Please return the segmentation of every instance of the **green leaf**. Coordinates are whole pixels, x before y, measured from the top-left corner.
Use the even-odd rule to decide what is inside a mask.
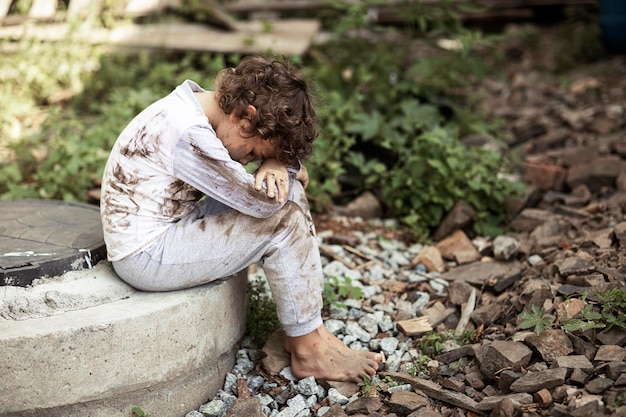
[[[533,305],[530,312],[526,311],[519,314],[519,318],[523,320],[517,327],[520,329],[529,329],[534,328],[534,332],[539,335],[543,330],[545,328],[550,326],[552,321],[550,316],[547,316],[544,309]]]
[[[579,319],[572,319],[564,321],[561,325],[561,329],[572,332],[581,331],[583,332],[588,330],[604,328],[606,326],[601,323],[597,323],[593,321],[587,321]]]

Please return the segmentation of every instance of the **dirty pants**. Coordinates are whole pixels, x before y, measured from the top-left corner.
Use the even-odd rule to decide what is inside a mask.
[[[157,241],[145,250],[129,258],[113,262],[113,268],[120,277],[135,288],[146,291],[168,291],[194,287],[233,275],[254,263],[261,262],[276,305],[279,319],[288,336],[300,336],[310,333],[322,324],[321,316],[323,281],[319,251],[314,228],[304,190],[300,182],[295,180],[290,192],[289,200],[281,210],[268,218],[256,218],[245,215],[209,198],[198,202],[195,210],[175,224]]]

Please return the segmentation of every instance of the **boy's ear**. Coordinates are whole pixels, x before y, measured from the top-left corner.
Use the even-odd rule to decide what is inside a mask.
[[[245,116],[240,119],[236,116],[235,112],[230,112],[229,117],[231,123],[236,124],[242,120],[246,119],[250,119],[256,116],[257,112],[257,110],[254,106],[250,105],[248,105],[246,109],[246,116]]]
[[[255,117],[257,113],[257,109],[253,106],[252,105],[248,105],[247,108],[247,114],[249,119],[251,119]]]

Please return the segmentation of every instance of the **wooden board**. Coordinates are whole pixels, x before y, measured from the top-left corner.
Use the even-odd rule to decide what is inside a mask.
[[[12,1],[13,0],[0,0],[0,19],[4,18],[7,14],[10,8]]]
[[[100,10],[100,0],[71,0],[68,6],[68,10],[67,14],[69,18],[81,17],[86,16],[90,14]]]
[[[223,3],[225,8],[233,12],[246,13],[258,11],[278,11],[301,10],[311,10],[333,8],[332,3],[325,0],[224,0]],[[597,5],[600,0],[476,0],[476,3],[482,4],[491,8],[513,8],[517,7],[521,8],[539,6],[555,6],[578,5],[584,4],[593,5]],[[414,0],[407,3],[417,3],[425,5],[441,5],[445,3],[452,6],[456,2],[462,2],[466,0],[450,0],[446,2],[442,0]],[[391,7],[395,8],[405,4],[405,0],[388,0],[383,4],[371,6],[377,8]],[[354,0],[355,3],[360,0]]]
[[[54,17],[56,12],[57,4],[57,0],[34,0],[28,14],[29,18],[40,19],[48,19]]]
[[[319,21],[304,19],[290,19],[272,22],[269,27],[265,22],[254,21],[237,23],[237,32],[220,31],[200,24],[155,24],[137,25],[131,24],[117,27],[111,30],[95,29],[72,35],[69,25],[64,23],[42,24],[26,28],[21,26],[0,27],[0,39],[18,39],[25,38],[49,41],[80,40],[88,43],[113,45],[136,48],[148,48],[216,52],[261,53],[292,55],[302,55],[307,51],[313,38],[320,26]]]

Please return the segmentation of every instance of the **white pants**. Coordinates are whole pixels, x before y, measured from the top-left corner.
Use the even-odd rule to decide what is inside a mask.
[[[259,219],[244,215],[214,200],[206,199],[198,203],[195,211],[171,227],[160,239],[144,251],[127,259],[113,262],[114,269],[122,279],[137,289],[148,291],[169,291],[193,287],[235,274],[256,262],[262,263],[277,309],[278,316],[288,336],[300,336],[311,332],[322,324],[321,316],[323,281],[320,256],[314,228],[304,190],[300,182],[295,180],[289,200],[281,210],[269,218]]]

